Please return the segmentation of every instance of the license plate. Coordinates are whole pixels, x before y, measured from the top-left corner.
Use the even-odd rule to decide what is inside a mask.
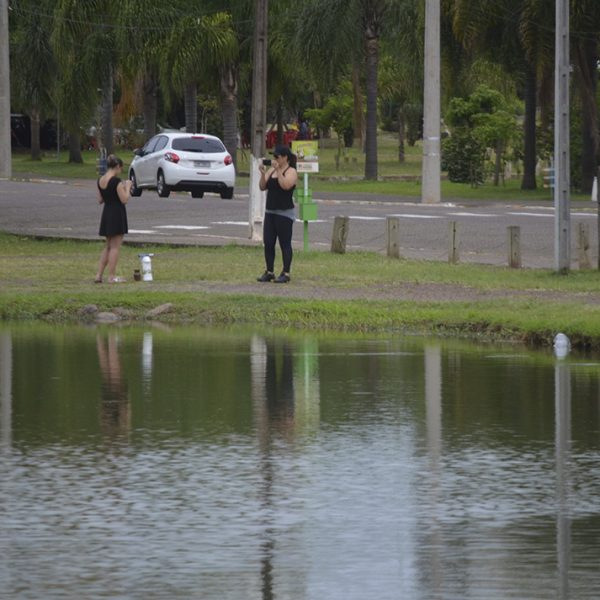
[[[211,161],[193,161],[194,167],[201,168],[209,168],[211,163],[209,162]]]

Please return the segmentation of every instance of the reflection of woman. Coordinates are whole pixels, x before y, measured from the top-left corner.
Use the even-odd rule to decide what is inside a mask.
[[[102,428],[108,433],[115,433],[129,430],[130,414],[126,382],[122,376],[120,358],[118,352],[118,339],[116,333],[112,332],[105,336],[97,335],[97,350],[102,377],[101,392],[101,418]]]
[[[269,345],[267,351],[265,381],[265,388],[267,404],[271,420],[285,424],[293,424],[295,397],[293,375],[293,355],[288,345],[285,343],[280,353],[276,352],[275,348]]]

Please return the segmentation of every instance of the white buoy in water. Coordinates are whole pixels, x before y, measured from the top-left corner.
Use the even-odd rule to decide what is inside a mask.
[[[555,356],[558,358],[562,358],[566,357],[570,350],[570,340],[566,335],[562,333],[558,333],[554,338],[554,342],[553,344]]]

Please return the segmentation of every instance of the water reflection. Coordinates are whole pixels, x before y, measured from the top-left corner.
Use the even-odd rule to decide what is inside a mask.
[[[108,328],[0,328],[0,389],[3,455],[0,464],[0,598],[54,598],[132,598],[282,600],[424,599],[600,598],[600,574],[597,570],[597,540],[600,533],[600,416],[598,363],[575,363],[572,356],[558,362],[549,354],[413,339],[306,336],[220,330]]]
[[[569,466],[571,443],[571,387],[570,366],[563,362],[557,362],[555,369],[555,423],[557,502],[556,533],[558,576],[557,596],[562,600],[569,600],[569,592],[570,550],[571,540],[571,517],[569,511],[569,498],[571,494],[569,478]]]
[[[10,333],[0,331],[0,447],[5,448],[10,447],[11,443],[12,415],[12,339]]]
[[[111,437],[128,432],[131,424],[130,408],[127,381],[123,374],[119,350],[119,332],[111,331],[106,334],[98,334],[96,340],[98,359],[102,377],[101,390],[101,422],[103,432]]]

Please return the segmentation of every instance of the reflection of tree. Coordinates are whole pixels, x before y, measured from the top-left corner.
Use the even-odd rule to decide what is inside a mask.
[[[109,332],[107,336],[97,335],[97,349],[100,368],[102,376],[101,393],[101,423],[103,431],[109,435],[113,435],[127,431],[130,425],[130,409],[127,388],[127,383],[123,377],[118,349],[118,337],[116,332]]]

